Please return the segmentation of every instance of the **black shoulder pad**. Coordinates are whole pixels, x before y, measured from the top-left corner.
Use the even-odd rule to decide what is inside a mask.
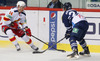
[[[26,17],[26,13],[22,12],[20,13],[24,14]]]
[[[18,10],[14,10],[14,12],[18,12]]]

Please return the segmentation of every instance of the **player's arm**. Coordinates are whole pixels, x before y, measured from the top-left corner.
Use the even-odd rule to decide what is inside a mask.
[[[71,24],[70,24],[68,19],[64,20],[63,21],[63,22],[67,30],[66,29],[65,37],[68,38],[70,37],[70,33],[72,32],[72,28]]]
[[[65,35],[66,38],[69,38],[70,36],[70,34],[72,30],[72,26],[71,22],[68,18],[69,16],[65,14],[63,14],[62,19],[63,24],[64,24],[67,29]]]
[[[13,13],[12,11],[8,11],[3,18],[3,21],[4,25],[8,25],[12,22],[10,20],[12,19]]]
[[[12,29],[17,29],[18,28],[18,24],[16,22],[12,22],[11,19],[13,18],[13,14],[14,14],[13,10],[9,10],[6,14],[3,19],[4,21],[4,25],[6,25]]]

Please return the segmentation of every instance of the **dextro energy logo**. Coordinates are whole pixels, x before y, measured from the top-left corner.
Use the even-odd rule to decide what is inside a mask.
[[[50,11],[49,16],[50,16],[49,19],[49,45],[54,45],[52,44],[57,42],[57,11]],[[57,47],[55,46],[54,46],[55,48]]]
[[[56,13],[52,12],[51,15],[51,19],[54,20],[56,19]]]
[[[4,13],[0,13],[0,26],[2,23],[2,19],[5,14]]]

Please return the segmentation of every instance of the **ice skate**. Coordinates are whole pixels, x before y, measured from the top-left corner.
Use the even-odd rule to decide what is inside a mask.
[[[20,51],[21,50],[19,44],[16,44],[15,46],[17,51]]]
[[[67,55],[68,60],[69,59],[73,58],[78,59],[79,58],[78,51],[79,50],[74,50],[72,54]]]
[[[85,56],[90,56],[90,52],[88,48],[89,47],[87,47],[83,49],[85,50],[79,53],[79,54]]]
[[[38,51],[39,48],[33,45],[32,44],[31,48],[36,51]]]

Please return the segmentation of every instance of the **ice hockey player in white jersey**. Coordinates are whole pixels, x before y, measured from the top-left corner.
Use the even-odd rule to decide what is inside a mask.
[[[21,49],[16,39],[15,35],[17,35],[17,36],[22,38],[33,50],[38,50],[38,47],[35,46],[32,41],[28,36],[31,36],[31,32],[30,27],[29,29],[26,23],[26,15],[24,11],[25,5],[26,5],[24,1],[18,1],[16,7],[10,9],[6,14],[3,19],[2,27],[2,31],[8,36],[10,41],[14,44],[17,50],[18,51],[22,50]],[[22,30],[23,28],[25,31],[25,32]],[[22,25],[22,27],[18,26],[21,25]]]
[[[82,55],[89,55],[90,53],[89,49],[84,38],[85,35],[88,29],[89,25],[87,21],[84,16],[83,16],[77,12],[77,11],[72,9],[72,6],[70,2],[66,2],[64,5],[64,12],[62,17],[62,21],[67,29],[65,36],[67,40],[68,37],[69,39],[69,43],[70,41],[71,48],[73,51],[73,53],[68,55],[67,54],[67,58],[79,58],[79,54]],[[78,50],[77,45],[76,39],[77,40],[83,49],[85,51],[83,51],[78,54]]]

